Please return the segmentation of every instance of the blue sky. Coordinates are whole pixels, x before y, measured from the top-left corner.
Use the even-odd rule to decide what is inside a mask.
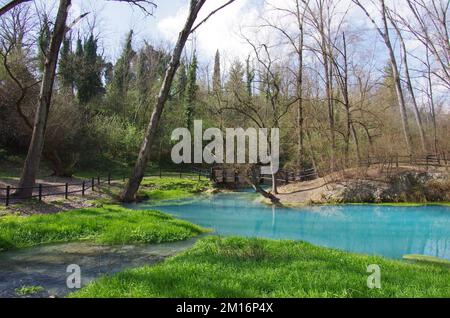
[[[83,11],[95,12],[99,26],[101,43],[105,50],[106,58],[115,59],[120,53],[124,38],[130,29],[134,29],[136,46],[140,46],[144,39],[156,45],[168,46],[174,41],[184,21],[190,0],[155,0],[158,5],[154,12],[154,16],[147,16],[137,8],[124,3],[104,1],[73,0],[72,16],[76,16]],[[196,45],[201,55],[208,56],[214,55],[216,49],[239,51],[236,47],[238,39],[232,34],[233,30],[232,24],[236,24],[244,8],[254,4],[260,0],[238,0],[206,24],[196,33]],[[200,19],[214,8],[223,4],[225,0],[208,1],[200,14]],[[84,21],[80,28],[85,28],[89,21]],[[49,3],[54,3],[54,0],[40,0]],[[93,19],[93,15],[89,19]]]
[[[154,0],[158,5],[154,12],[154,16],[147,16],[137,8],[125,3],[101,0],[73,0],[71,11],[72,18],[76,17],[85,12],[93,12],[77,26],[85,33],[96,16],[96,26],[95,31],[98,36],[103,56],[108,60],[113,61],[120,55],[126,34],[133,28],[135,34],[134,47],[139,48],[145,40],[156,46],[161,46],[167,49],[171,47],[184,23],[190,0]],[[251,48],[242,37],[242,33],[256,41],[268,42],[266,38],[272,38],[275,33],[255,32],[248,26],[256,26],[262,23],[261,15],[269,19],[276,19],[287,28],[292,25],[292,21],[281,19],[271,13],[271,6],[283,7],[292,6],[293,0],[236,0],[234,3],[213,17],[197,31],[194,38],[188,44],[186,53],[189,57],[194,45],[203,65],[211,64],[217,49],[221,51],[222,62],[226,65],[237,58],[244,61],[251,52]],[[387,54],[379,36],[374,31],[373,27],[361,11],[357,8],[353,8],[348,14],[349,28],[356,34],[364,35],[357,42],[359,63],[368,63],[372,52],[375,52],[375,58],[378,69],[383,67],[387,61]],[[208,0],[199,16],[199,21],[214,9],[228,0]],[[58,0],[36,0],[32,2],[37,6],[44,6],[46,10],[55,13]],[[352,0],[335,0],[339,6],[338,11],[345,12]],[[283,56],[283,60],[289,58],[289,54],[281,47],[277,47],[278,53]],[[401,1],[387,0],[396,6],[397,10],[401,11]],[[407,45],[411,48],[417,47],[417,41],[408,41]],[[1,5],[10,0],[0,0]],[[369,32],[374,32],[372,37]]]

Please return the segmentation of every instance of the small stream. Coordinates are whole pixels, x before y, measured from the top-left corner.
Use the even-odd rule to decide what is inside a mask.
[[[135,246],[106,246],[89,243],[72,243],[44,246],[21,250],[4,252],[0,253],[0,298],[6,298],[19,297],[15,290],[24,286],[40,286],[46,290],[36,294],[22,297],[63,297],[74,291],[67,287],[66,280],[71,273],[66,272],[68,266],[74,264],[80,266],[82,287],[103,275],[108,275],[122,271],[126,269],[155,264],[161,262],[168,257],[181,253],[194,245],[197,239],[192,239],[182,242]]]

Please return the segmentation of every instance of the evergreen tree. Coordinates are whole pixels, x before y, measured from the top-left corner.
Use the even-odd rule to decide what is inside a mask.
[[[131,79],[131,64],[132,60],[136,53],[132,50],[133,33],[132,29],[127,36],[122,53],[115,66],[114,77],[112,83],[112,95],[114,99],[117,104],[118,111],[121,111],[125,119],[127,112],[126,105],[127,93],[130,85]]]
[[[221,75],[221,74],[220,53],[218,49],[215,56],[214,70],[213,77],[213,92],[216,94],[222,90]]]
[[[83,54],[84,56],[83,49],[83,43],[80,37],[78,36],[76,43],[75,53],[73,56],[73,74],[75,87],[77,91],[77,95],[78,95],[78,91],[81,85],[82,81],[84,77],[84,69],[83,65],[84,63]]]
[[[235,60],[232,64],[230,68],[228,82],[227,80],[226,88],[229,93],[240,93],[245,92],[246,88],[245,89],[244,76],[245,72],[242,64],[239,60]]]
[[[74,64],[73,54],[71,50],[71,38],[67,37],[63,39],[63,44],[61,50],[59,64],[59,79],[61,87],[65,92],[69,92],[73,94],[74,83],[75,79],[74,75],[75,71],[73,66]]]
[[[82,41],[80,37],[78,37],[77,42],[76,50],[75,54],[80,60],[80,62],[83,56],[83,45]]]
[[[50,43],[51,32],[49,24],[49,22],[46,16],[44,16],[44,18],[39,35],[38,41],[39,45],[38,52],[38,68],[41,73],[44,71],[46,55],[48,51]]]
[[[102,64],[101,60],[97,54],[97,42],[92,33],[84,44],[81,57],[82,61],[80,65],[81,70],[79,76],[77,76],[77,80],[78,98],[81,104],[85,105],[93,98],[100,94],[103,90],[103,85],[101,80],[102,68]],[[78,46],[76,53],[80,53]],[[76,55],[79,57],[79,54]]]
[[[142,112],[142,110],[145,115],[145,109],[148,102],[148,91],[150,86],[149,79],[149,67],[148,58],[144,50],[140,50],[137,63],[136,80],[136,88],[138,99],[138,110],[136,114],[135,118],[137,118],[138,112]]]
[[[195,107],[195,103],[197,95],[198,88],[197,81],[197,71],[198,65],[196,53],[194,52],[192,61],[189,67],[187,77],[187,82],[185,94],[185,99],[184,103],[185,107],[185,112],[187,127],[190,131],[193,125],[193,120]]]
[[[174,93],[178,95],[182,99],[184,98],[187,84],[187,79],[186,66],[184,61],[182,61],[177,72],[177,80],[176,80]]]

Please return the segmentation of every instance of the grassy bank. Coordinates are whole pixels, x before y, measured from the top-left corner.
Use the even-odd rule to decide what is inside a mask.
[[[209,237],[200,241],[193,249],[160,265],[129,270],[111,277],[106,277],[71,295],[71,297],[222,297],[230,298],[235,297],[450,297],[450,269],[436,265],[417,265],[375,257],[362,256],[313,246],[307,243],[270,241],[238,238],[226,238]],[[382,271],[382,289],[370,290],[367,286],[367,279],[369,275],[366,271],[369,264],[378,264]]]
[[[6,250],[30,247],[42,244],[88,240],[103,244],[129,244],[169,242],[185,240],[204,232],[201,228],[190,223],[178,220],[159,212],[153,211],[132,211],[116,206],[105,206],[101,208],[92,208],[76,210],[48,215],[34,215],[29,217],[7,216],[0,218],[0,250]]]
[[[202,193],[212,189],[212,185],[209,180],[187,179],[189,178],[182,179],[174,177],[156,178],[145,178],[142,183],[139,193],[142,196],[147,197],[153,200],[173,200],[191,197],[196,194]]]

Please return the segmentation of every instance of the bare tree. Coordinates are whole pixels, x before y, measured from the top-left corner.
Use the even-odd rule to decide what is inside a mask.
[[[180,59],[186,43],[190,35],[194,32],[212,16],[236,0],[230,0],[223,5],[212,11],[204,19],[194,26],[200,11],[207,0],[191,0],[187,19],[183,28],[180,33],[174,49],[159,92],[151,119],[148,127],[132,174],[126,185],[124,190],[121,195],[121,200],[125,202],[131,202],[135,201],[137,192],[143,179],[150,153],[160,122],[161,117],[167,100],[170,94],[171,86],[180,63]]]
[[[306,8],[309,4],[309,0],[305,2],[301,0],[293,0],[293,7],[274,7],[275,11],[293,18],[295,22],[295,31],[291,34],[285,26],[279,25],[280,21],[278,19],[275,21],[269,21],[268,19],[264,19],[264,25],[277,31],[287,42],[296,57],[296,68],[293,72],[296,78],[297,109],[296,108],[297,116],[296,121],[298,132],[298,166],[300,169],[304,162],[306,150],[305,149],[305,126],[304,93],[305,53],[305,40],[306,32],[305,28]]]
[[[383,39],[388,50],[393,77],[397,96],[405,140],[408,153],[412,155],[412,139],[408,121],[406,104],[403,89],[401,83],[401,79],[398,65],[393,45],[390,38],[390,34],[388,25],[387,8],[384,0],[379,0],[379,11],[382,21],[382,26],[379,26],[378,24],[363,4],[358,0],[352,0],[356,5],[360,7],[373,24],[377,31]]]
[[[0,16],[4,15],[5,14],[20,4],[32,1],[30,0],[12,0],[8,2],[7,2],[4,6],[0,8]]]
[[[56,75],[56,70],[60,48],[65,35],[69,29],[87,14],[84,14],[79,17],[69,26],[67,26],[67,20],[68,14],[71,4],[71,0],[60,0],[56,18],[52,35],[51,35],[49,48],[43,52],[45,57],[44,68],[41,84],[41,88],[33,126],[33,130],[31,140],[19,183],[15,196],[20,197],[30,197],[32,194],[41,159],[44,146],[45,135],[53,91],[53,87]],[[147,12],[149,12],[144,5],[149,5],[154,6],[153,1],[141,0],[109,0],[112,1],[119,1],[137,5]],[[8,3],[0,9],[0,16],[8,12],[17,6],[28,1],[20,0],[16,0]]]
[[[330,135],[331,144],[330,151],[330,166],[333,171],[336,167],[337,144],[336,131],[336,112],[334,90],[334,70],[333,63],[334,47],[343,24],[347,11],[342,15],[339,20],[336,20],[337,14],[337,7],[341,1],[322,0],[310,1],[302,0],[306,7],[307,13],[307,21],[314,31],[311,36],[315,43],[315,46],[311,46],[310,48],[320,62],[323,68],[323,73],[322,77],[325,87],[328,122],[328,128]],[[332,24],[335,24],[334,30],[332,30]]]
[[[342,59],[342,64],[338,60],[338,56],[333,56],[333,63],[335,70],[335,77],[342,96],[342,100],[338,100],[344,107],[346,114],[346,130],[344,134],[345,148],[345,152],[344,156],[345,160],[345,166],[348,166],[349,162],[350,142],[352,137],[355,143],[358,161],[361,161],[361,152],[359,146],[359,142],[353,119],[352,107],[350,99],[349,70],[349,62],[347,44],[347,39],[344,31],[342,34],[342,49],[335,47]]]
[[[411,14],[411,18],[407,18],[401,15],[398,16],[402,23],[431,53],[439,66],[439,70],[433,73],[438,78],[450,89],[450,49],[449,24],[450,2],[446,0],[406,0]]]
[[[41,159],[42,152],[44,145],[45,134],[52,95],[59,52],[63,38],[67,28],[66,24],[69,8],[71,4],[71,0],[60,0],[58,11],[48,52],[45,52],[45,61],[38,106],[36,112],[32,136],[28,152],[22,172],[18,187],[21,188],[14,194],[19,197],[30,197],[33,191],[31,187],[34,185]]]
[[[252,48],[257,65],[257,76],[260,86],[258,97],[252,98],[246,90],[233,88],[231,92],[233,101],[229,103],[224,109],[236,112],[244,116],[254,124],[258,128],[265,129],[280,128],[281,121],[290,111],[293,105],[296,104],[299,98],[297,95],[291,96],[287,93],[291,90],[290,83],[282,83],[283,75],[286,75],[287,69],[282,67],[282,63],[276,61],[267,44],[256,44],[248,38],[242,35],[245,40]],[[272,187],[272,195],[278,194],[278,189],[277,172],[272,165],[271,169]],[[268,145],[270,145],[271,136],[269,132],[266,136]],[[272,155],[272,149],[268,150]],[[261,193],[261,189],[256,190]],[[297,88],[297,82],[294,87]]]
[[[403,64],[405,76],[404,77],[406,84],[407,89],[411,97],[413,105],[413,109],[415,117],[416,122],[419,129],[419,133],[421,142],[422,151],[424,154],[427,153],[427,145],[424,127],[422,119],[415,94],[410,73],[410,69],[408,59],[408,53],[403,35],[400,28],[392,14],[389,11],[388,17],[396,32],[401,46]]]
[[[32,20],[32,14],[29,6],[23,6],[23,8],[18,7],[11,9],[7,15],[0,16],[0,56],[2,59],[2,64],[8,76],[14,83],[20,92],[14,102],[16,112],[28,128],[32,129],[32,122],[30,119],[30,114],[25,111],[23,105],[31,90],[41,82],[36,80],[28,70],[29,65],[31,61],[27,57],[31,51],[32,43],[26,39],[36,24]]]

